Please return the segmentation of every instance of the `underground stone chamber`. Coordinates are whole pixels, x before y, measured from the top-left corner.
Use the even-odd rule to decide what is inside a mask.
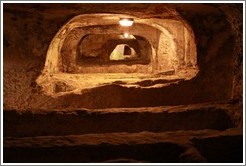
[[[186,80],[196,76],[198,69],[196,62],[196,49],[194,35],[190,27],[185,22],[168,19],[143,19],[127,15],[107,14],[87,14],[73,17],[66,25],[62,26],[51,42],[47,52],[45,66],[41,74],[37,80],[38,85],[42,87],[45,93],[52,96],[58,96],[71,93],[76,94],[80,94],[86,89],[98,87],[104,85],[111,84],[116,81],[121,82],[126,87],[142,86],[137,83],[141,80],[148,80],[153,81],[157,79],[166,79],[166,73],[170,78],[167,77],[168,80],[175,80],[177,79]],[[128,27],[120,26],[119,23],[120,18],[130,18],[134,20],[134,24]],[[65,85],[64,91],[60,91],[60,84]],[[156,86],[163,86],[160,83]],[[127,50],[128,48],[128,53],[124,54]]]
[[[4,162],[64,163],[105,162],[143,162],[176,163],[189,162],[228,163],[242,163],[243,125],[243,116],[242,25],[242,4],[120,4],[12,4],[4,3],[3,9],[3,134]],[[134,23],[130,26],[121,26],[119,21],[124,18]]]

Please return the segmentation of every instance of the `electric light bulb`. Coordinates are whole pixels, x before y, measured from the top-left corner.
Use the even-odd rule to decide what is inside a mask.
[[[132,18],[122,18],[119,20],[119,24],[122,26],[132,26],[134,21]]]
[[[124,33],[123,35],[126,39],[127,37],[128,39],[129,35],[128,33]]]

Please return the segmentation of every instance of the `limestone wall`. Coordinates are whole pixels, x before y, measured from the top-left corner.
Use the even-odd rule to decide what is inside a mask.
[[[118,5],[114,4],[100,4],[96,6],[89,4],[47,4],[41,5],[37,4],[3,4],[3,93],[4,109],[25,109],[38,108],[49,109],[53,108],[60,109],[85,107],[86,108],[127,107],[134,107],[187,104],[230,99],[239,99],[242,94],[242,53],[240,44],[242,40],[241,29],[242,21],[240,16],[242,12],[242,5],[224,4],[134,4],[122,4]],[[179,20],[182,18],[185,23],[189,24],[194,32],[195,41],[197,52],[197,62],[199,69],[199,73],[194,79],[187,81],[183,81],[166,87],[150,89],[132,88],[126,88],[116,84],[95,88],[80,95],[72,94],[54,98],[45,95],[35,81],[45,66],[46,57],[49,45],[56,34],[62,26],[75,16],[86,13],[115,13],[130,14],[139,17],[143,19],[152,17]],[[232,11],[236,11],[233,16],[239,21],[228,21]],[[188,49],[186,48],[187,66],[189,57]],[[146,85],[153,83],[149,81],[139,83]],[[195,49],[194,44],[190,43],[190,48]],[[185,47],[189,48],[189,41]],[[227,10],[220,10],[223,8]]]

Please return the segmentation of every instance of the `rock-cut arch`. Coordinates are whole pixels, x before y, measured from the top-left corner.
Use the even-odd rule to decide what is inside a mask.
[[[113,81],[122,79],[115,73],[131,74],[138,75],[142,75],[147,78],[154,78],[153,75],[157,75],[160,73],[167,73],[171,71],[175,76],[180,77],[179,73],[185,68],[194,73],[189,73],[189,77],[183,75],[184,79],[189,79],[197,74],[196,55],[196,49],[194,36],[192,31],[184,21],[171,20],[167,19],[142,19],[127,15],[117,14],[86,14],[74,17],[60,29],[54,37],[50,44],[47,52],[45,65],[41,75],[38,77],[37,82],[43,89],[45,93],[52,96],[63,95],[69,93],[81,93],[85,89],[93,88],[102,84],[107,84]],[[137,64],[125,65],[124,63],[107,67],[107,69],[99,66],[89,66],[87,67],[78,65],[77,60],[79,43],[84,36],[90,34],[112,34],[120,35],[124,30],[118,26],[118,20],[123,17],[130,17],[134,19],[134,26],[130,28],[130,32],[132,35],[141,36],[147,39],[151,47],[151,54],[150,63],[146,64]],[[93,78],[98,71],[102,71],[100,77],[104,77],[103,74],[110,73],[110,79],[105,78],[98,82]],[[61,92],[57,92],[56,87],[61,84],[65,84],[67,88]],[[92,83],[89,80],[80,82],[75,80],[77,80],[81,79],[90,73]],[[135,86],[132,79],[129,79],[125,82],[131,82],[131,86]],[[71,73],[77,74],[75,79],[75,75],[71,75]],[[95,73],[95,67],[98,68]]]

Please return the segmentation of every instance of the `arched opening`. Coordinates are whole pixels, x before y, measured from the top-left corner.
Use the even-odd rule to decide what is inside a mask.
[[[118,19],[127,15],[113,14],[89,14],[75,17],[62,27],[53,39],[48,49],[45,67],[41,75],[38,77],[37,82],[43,89],[46,94],[53,96],[58,96],[70,93],[83,93],[84,90],[96,87],[101,85],[110,84],[116,81],[124,82],[124,86],[134,87],[139,86],[139,79],[154,81],[156,79],[181,79],[186,80],[196,76],[198,70],[196,62],[196,47],[193,33],[187,24],[181,21],[166,19],[148,19],[134,18],[135,24],[129,28],[123,28],[118,25]],[[66,84],[66,90],[57,92],[56,88],[58,84]],[[164,84],[158,84],[158,86],[167,86]]]
[[[99,66],[111,65],[115,65],[126,64],[131,65],[146,64],[146,65],[150,63],[152,55],[151,45],[146,38],[136,35],[132,35],[128,38],[124,38],[121,34],[89,34],[82,38],[78,45],[76,63],[78,66],[76,73],[82,73],[87,69],[84,67],[90,68],[90,66],[94,66],[101,65]],[[123,70],[120,72],[124,72],[124,68]],[[97,72],[101,72],[98,69]],[[111,71],[106,71],[109,72]]]
[[[128,60],[132,60],[136,59],[137,55],[137,54],[134,48],[133,48],[126,44],[118,44],[111,53],[109,57],[110,60],[113,61],[126,60],[124,61]]]

